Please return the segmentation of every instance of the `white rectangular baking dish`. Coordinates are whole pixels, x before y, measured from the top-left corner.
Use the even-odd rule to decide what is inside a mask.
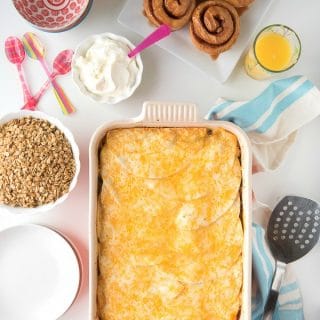
[[[89,307],[90,320],[98,319],[96,312],[97,261],[97,247],[96,224],[98,173],[99,175],[98,158],[99,146],[107,131],[118,128],[149,127],[199,127],[214,128],[221,127],[231,132],[237,136],[241,151],[242,179],[242,219],[244,231],[243,254],[243,278],[242,301],[240,320],[251,320],[251,260],[252,256],[251,245],[252,234],[251,227],[252,206],[251,199],[251,151],[249,139],[243,131],[238,127],[229,122],[215,121],[199,120],[197,116],[197,108],[195,104],[181,103],[145,102],[142,109],[142,113],[137,117],[126,121],[106,123],[97,129],[91,140],[89,153],[90,161],[89,167],[90,173],[90,201],[89,208],[90,212],[89,223]]]

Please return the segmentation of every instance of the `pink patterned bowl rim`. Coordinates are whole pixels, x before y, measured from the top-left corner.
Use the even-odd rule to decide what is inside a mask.
[[[15,7],[21,16],[34,26],[47,31],[62,31],[71,27],[79,23],[86,14],[92,3],[92,0],[12,0]]]

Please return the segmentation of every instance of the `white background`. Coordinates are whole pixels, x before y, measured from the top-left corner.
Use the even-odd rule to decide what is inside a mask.
[[[143,101],[153,99],[173,101],[189,101],[198,103],[200,115],[204,116],[217,97],[221,96],[232,99],[247,99],[255,97],[269,82],[260,82],[250,79],[244,72],[242,59],[229,80],[223,85],[217,84],[210,77],[192,69],[158,47],[153,47],[142,55],[145,69],[142,84],[132,98],[115,106],[100,105],[93,103],[79,93],[69,76],[59,80],[78,110],[74,116],[63,116],[52,93],[48,92],[39,105],[40,110],[58,118],[71,129],[80,148],[82,168],[78,185],[64,204],[49,212],[30,217],[22,216],[17,217],[7,216],[0,212],[0,229],[20,223],[33,222],[55,227],[68,236],[79,249],[84,267],[83,281],[78,299],[61,320],[88,320],[88,273],[87,269],[88,257],[88,146],[91,135],[98,126],[104,122],[136,116],[140,112]],[[254,177],[254,185],[258,199],[273,207],[282,196],[289,194],[296,194],[309,197],[320,201],[320,119],[316,119],[301,131],[295,144],[281,168],[274,172],[260,174]],[[260,27],[274,23],[282,23],[291,26],[301,37],[303,50],[300,62],[289,74],[304,74],[316,84],[320,86],[320,43],[319,39],[320,21],[320,0],[275,0],[271,8]],[[88,16],[78,27],[60,34],[52,34],[36,31],[47,47],[48,51],[47,58],[51,62],[59,51],[68,48],[75,48],[80,41],[93,33],[112,32],[128,37],[132,42],[137,43],[141,37],[117,24],[117,18],[125,2],[124,0],[95,0],[92,9]],[[1,99],[0,114],[16,110],[22,105],[23,101],[17,74],[14,66],[7,62],[3,49],[5,38],[10,35],[22,36],[25,31],[35,31],[30,25],[18,16],[9,0],[0,1],[0,95]],[[310,254],[294,265],[301,287],[304,300],[306,320],[320,320],[320,244]],[[38,62],[29,60],[24,63],[25,72],[33,92],[37,91],[46,78]]]

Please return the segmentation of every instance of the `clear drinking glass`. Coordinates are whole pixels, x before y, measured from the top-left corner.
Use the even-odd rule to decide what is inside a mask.
[[[249,76],[255,79],[260,80],[270,78],[278,74],[286,71],[293,67],[298,61],[300,57],[301,51],[301,43],[299,38],[295,31],[288,27],[284,25],[278,24],[273,24],[275,25],[270,25],[261,30],[256,37],[253,44],[249,50],[245,58],[244,66],[246,71]],[[271,40],[270,35],[276,40],[281,40],[282,36],[287,44],[288,42],[290,49],[289,55],[287,58],[287,62],[282,66],[273,69],[260,59],[257,53],[257,44],[261,43],[261,39],[265,39],[269,36],[269,41],[273,41]],[[263,47],[271,52],[265,52],[265,56],[269,54],[269,56],[273,54],[272,49],[266,45]],[[277,58],[275,56],[275,61]]]

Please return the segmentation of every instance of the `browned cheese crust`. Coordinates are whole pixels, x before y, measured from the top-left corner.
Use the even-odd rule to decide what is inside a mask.
[[[161,320],[166,319],[197,320],[236,320],[241,309],[243,259],[242,254],[243,236],[240,193],[241,177],[240,151],[237,138],[230,132],[219,128],[209,131],[205,128],[134,128],[130,129],[116,129],[108,132],[100,153],[100,175],[103,182],[99,199],[100,203],[97,222],[99,275],[97,293],[99,320]]]

